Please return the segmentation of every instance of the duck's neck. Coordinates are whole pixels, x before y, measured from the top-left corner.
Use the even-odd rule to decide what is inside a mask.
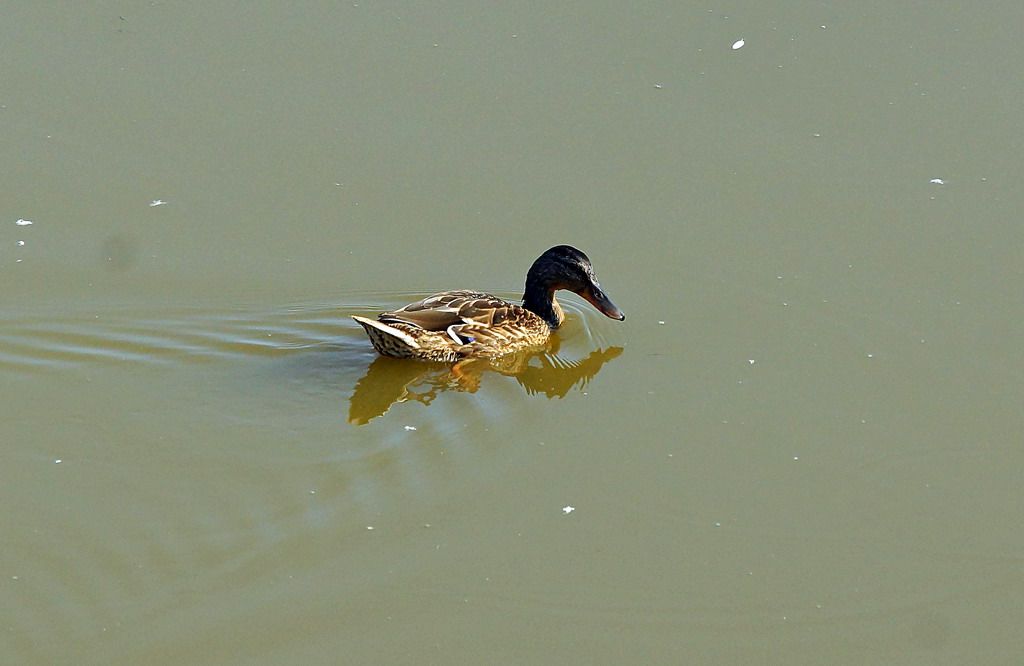
[[[564,320],[564,314],[555,297],[555,289],[548,286],[528,279],[523,299],[523,307],[542,318],[552,329],[557,329]]]

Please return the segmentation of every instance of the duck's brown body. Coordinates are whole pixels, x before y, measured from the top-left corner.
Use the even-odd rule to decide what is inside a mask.
[[[545,346],[552,331],[562,323],[563,313],[554,296],[556,289],[569,289],[580,294],[608,316],[622,320],[624,316],[601,291],[586,255],[570,246],[558,246],[549,250],[535,262],[528,273],[523,305],[518,305],[486,293],[471,291],[450,291],[438,293],[394,311],[383,313],[375,320],[357,316],[353,317],[366,331],[375,349],[382,355],[400,358],[415,358],[432,361],[453,362],[466,358],[494,358],[515,352]]]
[[[491,358],[525,349],[544,346],[550,335],[550,327],[543,319],[522,307],[486,293],[467,291],[450,291],[436,294],[395,311],[382,313],[376,321],[361,317],[354,317],[365,329],[375,349],[383,355],[400,358],[418,358],[431,361],[452,362],[468,357]]]

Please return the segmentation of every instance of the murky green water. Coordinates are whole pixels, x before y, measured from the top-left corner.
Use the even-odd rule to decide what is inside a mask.
[[[618,4],[554,7],[358,3],[181,7],[165,3],[9,7],[0,26],[5,55],[0,100],[0,405],[0,660],[4,663],[466,663],[1017,664],[1021,656],[1023,353],[1020,109],[1020,6],[762,3],[755,8]],[[630,318],[611,322],[572,296],[557,348],[517,375],[495,370],[455,377],[444,367],[379,360],[351,316],[395,307],[435,289],[476,288],[516,297],[532,259],[553,244],[572,243],[590,254],[605,289]]]

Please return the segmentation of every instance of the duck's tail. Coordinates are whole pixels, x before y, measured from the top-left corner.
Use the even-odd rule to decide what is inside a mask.
[[[385,356],[400,358],[406,358],[417,357],[420,346],[413,337],[401,330],[378,321],[358,316],[351,317],[364,328],[375,349],[381,354]]]

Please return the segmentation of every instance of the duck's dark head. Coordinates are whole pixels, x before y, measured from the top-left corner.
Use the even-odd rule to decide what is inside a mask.
[[[523,303],[525,307],[543,318],[553,328],[557,328],[565,317],[554,296],[554,292],[563,288],[580,295],[606,316],[619,320],[625,320],[625,314],[606,296],[596,278],[589,258],[582,251],[567,245],[561,245],[549,249],[536,260],[528,271]]]

